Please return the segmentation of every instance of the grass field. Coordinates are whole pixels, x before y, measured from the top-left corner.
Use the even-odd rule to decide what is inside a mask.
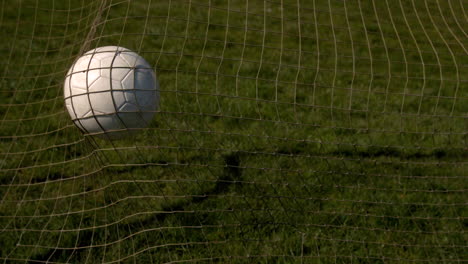
[[[384,263],[468,263],[466,226],[468,75],[467,28],[467,5],[461,1],[424,0],[340,1],[172,0],[96,1],[13,0],[1,2],[0,133],[0,260],[4,263]],[[69,118],[63,104],[62,85],[68,68],[79,55],[90,49],[106,45],[124,46],[136,51],[155,67],[161,90],[160,108],[150,127],[131,138],[115,141],[82,135]]]

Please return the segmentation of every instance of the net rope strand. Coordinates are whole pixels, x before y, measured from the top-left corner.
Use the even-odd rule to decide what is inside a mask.
[[[163,0],[50,1],[22,0],[12,4],[2,1],[0,11],[1,38],[5,40],[0,46],[4,59],[0,64],[0,262],[40,263],[185,263],[226,262],[298,263],[319,262],[458,263],[467,262],[464,223],[466,219],[467,164],[466,143],[468,53],[464,26],[467,16],[463,1],[335,1],[269,0],[261,1]],[[82,135],[65,110],[64,101],[77,96],[63,97],[63,85],[68,70],[79,57],[91,49],[110,45],[126,47],[144,57],[155,71],[160,84],[160,102],[154,118],[145,128],[124,130],[131,136],[113,141],[107,131]],[[117,67],[108,67],[98,67],[110,72]]]

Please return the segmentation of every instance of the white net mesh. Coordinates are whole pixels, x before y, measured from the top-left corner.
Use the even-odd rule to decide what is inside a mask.
[[[437,0],[329,1],[170,0],[100,1],[17,0],[1,2],[0,132],[0,259],[5,263],[186,263],[190,262],[223,263],[467,263],[466,229],[468,69],[466,2]],[[106,45],[122,46],[135,51],[147,60],[156,71],[160,85],[160,108],[150,125],[132,138],[114,141],[81,135],[64,109],[63,82],[70,65],[87,50]]]

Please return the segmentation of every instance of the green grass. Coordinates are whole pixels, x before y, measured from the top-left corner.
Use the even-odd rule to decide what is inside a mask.
[[[78,1],[18,1],[2,2],[0,15],[2,61],[0,65],[0,196],[0,258],[3,262],[140,263],[194,262],[209,263],[447,263],[467,261],[466,248],[466,132],[468,57],[466,53],[466,18],[461,2],[426,1],[363,1],[182,1]],[[133,138],[113,142],[80,134],[69,118],[63,105],[62,84],[66,71],[81,52],[103,45],[120,45],[136,51],[155,67],[161,87],[160,111],[150,126]]]

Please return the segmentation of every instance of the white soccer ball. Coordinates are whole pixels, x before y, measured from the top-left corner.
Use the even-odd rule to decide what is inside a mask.
[[[73,64],[67,74],[64,84],[64,92],[65,104],[69,114],[76,125],[84,134],[96,133],[106,137],[120,137],[125,130],[129,131],[147,126],[152,119],[159,105],[159,86],[154,72],[150,65],[140,56],[131,50],[122,47],[112,46],[105,46],[88,51]]]

